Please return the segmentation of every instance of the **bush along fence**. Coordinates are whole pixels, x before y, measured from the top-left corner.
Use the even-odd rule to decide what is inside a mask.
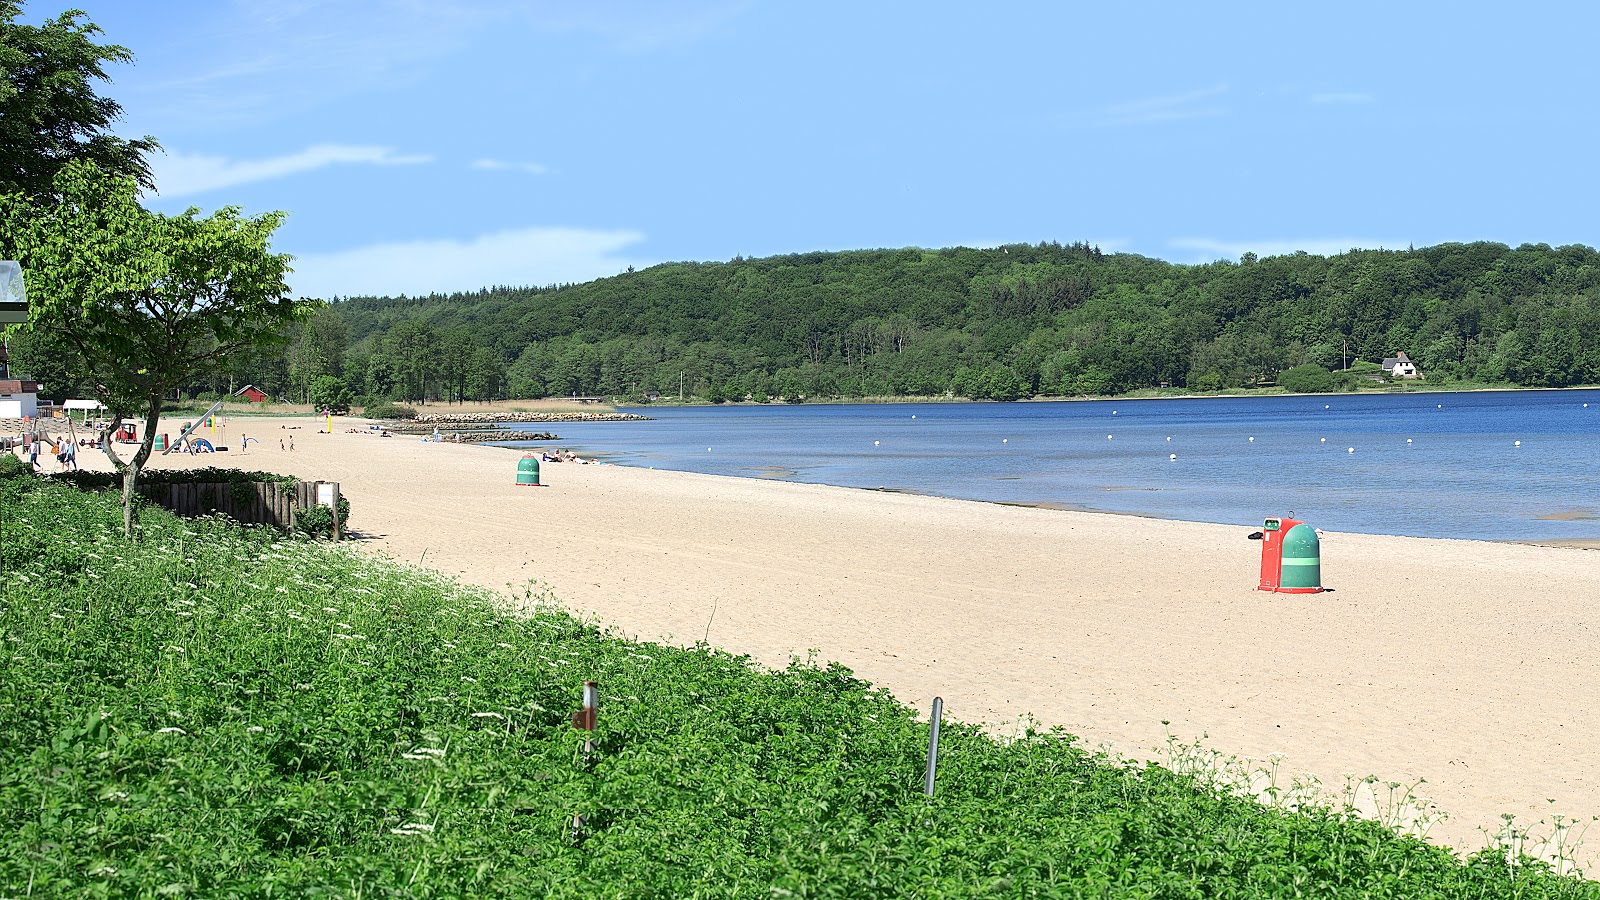
[[[210,468],[187,470],[147,470],[141,473],[137,494],[183,517],[220,513],[244,524],[263,524],[316,537],[342,539],[351,507],[335,482],[306,481],[269,473]],[[48,477],[87,489],[121,488],[120,474],[81,471],[55,474]]]

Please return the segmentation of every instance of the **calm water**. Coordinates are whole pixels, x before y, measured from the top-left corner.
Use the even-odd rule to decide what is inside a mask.
[[[669,408],[636,410],[656,420],[632,423],[560,424],[558,445],[617,464],[868,488],[881,488],[976,500],[1036,504],[1245,525],[1288,512],[1325,530],[1502,540],[1600,538],[1600,477],[1596,473],[1597,436],[1600,432],[1600,391],[1584,391],[1065,402],[1060,403],[853,405]]]

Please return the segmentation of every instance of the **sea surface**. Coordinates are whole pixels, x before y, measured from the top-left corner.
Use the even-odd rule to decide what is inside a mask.
[[[1581,390],[1003,403],[946,403],[645,408],[628,410],[653,417],[653,421],[559,424],[559,441],[515,445],[560,448],[621,465],[907,492],[993,502],[1027,504],[1259,527],[1263,517],[1291,515],[1325,530],[1488,540],[1600,540],[1600,390]],[[547,464],[546,481],[559,481],[559,465]]]

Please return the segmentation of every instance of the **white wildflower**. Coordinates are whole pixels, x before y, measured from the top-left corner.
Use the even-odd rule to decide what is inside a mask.
[[[499,713],[493,712],[478,712],[470,714],[473,718],[493,718],[503,721],[505,717]]]
[[[159,729],[156,733],[159,734],[170,734],[185,735],[188,733],[181,728],[174,726]]]

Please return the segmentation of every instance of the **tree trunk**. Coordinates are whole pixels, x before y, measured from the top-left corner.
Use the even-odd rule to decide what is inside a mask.
[[[122,472],[123,476],[122,500],[124,509],[124,535],[132,540],[135,536],[136,515],[135,492],[139,473],[151,455],[156,428],[158,427],[162,400],[160,394],[154,394],[150,397],[145,422],[145,433],[137,451]]]

